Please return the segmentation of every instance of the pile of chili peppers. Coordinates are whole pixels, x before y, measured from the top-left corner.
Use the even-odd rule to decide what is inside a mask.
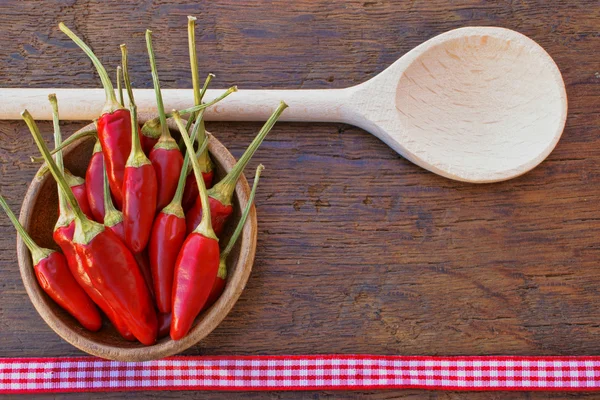
[[[234,86],[210,103],[202,100],[213,75],[209,74],[202,86],[199,79],[195,43],[195,18],[188,16],[188,34],[191,69],[195,103],[191,108],[165,113],[150,30],[145,33],[159,117],[140,126],[128,70],[126,45],[121,45],[122,64],[117,69],[118,100],[108,73],[89,47],[61,22],[58,27],[88,55],[100,77],[106,94],[106,103],[95,124],[96,130],[83,132],[62,143],[57,97],[52,94],[48,97],[53,111],[55,150],[48,149],[32,116],[25,110],[22,115],[47,166],[57,183],[59,203],[59,214],[52,237],[62,252],[39,247],[20,224],[0,195],[0,203],[31,253],[36,277],[42,289],[85,328],[91,331],[103,329],[102,313],[124,339],[150,345],[168,334],[174,341],[185,337],[193,327],[195,319],[218,299],[226,286],[227,272],[226,259],[243,229],[253,202],[262,167],[257,168],[251,194],[235,230],[225,247],[219,241],[233,213],[232,198],[236,184],[246,165],[287,106],[282,102],[265,124],[236,164],[222,180],[213,183],[214,171],[208,149],[209,135],[205,131],[203,116],[206,109],[237,90]],[[84,135],[95,135],[97,140],[84,178],[74,176],[64,168],[62,149]],[[179,143],[173,138],[166,122],[171,117],[181,138]],[[129,101],[126,107],[123,85]]]

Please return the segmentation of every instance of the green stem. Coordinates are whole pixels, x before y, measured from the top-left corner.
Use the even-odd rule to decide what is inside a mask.
[[[28,248],[32,254],[32,257],[35,265],[43,258],[45,253],[50,254],[51,250],[42,248],[35,243],[35,242],[20,223],[17,218],[8,205],[5,199],[0,194],[0,205],[4,210],[7,215],[25,244]]]
[[[231,204],[231,198],[237,182],[245,167],[274,125],[281,114],[288,106],[282,101],[279,106],[263,126],[257,135],[236,164],[226,176],[209,191],[209,195],[219,201],[224,205],[228,205]]]
[[[151,164],[150,160],[146,156],[141,146],[139,135],[139,129],[137,121],[137,106],[134,104],[130,104],[131,122],[131,140],[132,144],[131,151],[126,164],[126,167],[139,167],[143,165]]]
[[[107,173],[106,169],[106,165],[107,164],[103,163],[103,199],[105,212],[104,221],[104,226],[111,227],[117,224],[123,220],[123,216],[121,212],[117,209],[115,207],[112,201]]]
[[[104,226],[88,219],[80,208],[74,195],[71,189],[60,172],[40,134],[38,127],[30,113],[26,109],[20,114],[30,130],[36,144],[43,156],[46,163],[55,179],[65,195],[69,205],[75,216],[76,222],[76,227],[74,237],[74,241],[78,243],[87,244],[98,234],[104,229]]]
[[[55,94],[50,94],[48,98],[51,104],[52,110],[55,148],[60,148],[62,141],[62,137],[60,129],[58,107],[57,99]],[[64,218],[69,214],[71,214],[66,201],[65,197],[59,187],[58,189],[59,211],[59,221]],[[64,164],[62,151],[56,151],[55,160],[60,173],[64,175]],[[57,220],[57,225],[62,226],[62,224],[60,225]]]
[[[112,83],[104,67],[90,48],[74,33],[61,22],[59,24],[59,29],[63,32],[85,52],[94,65],[100,77],[106,96],[106,102],[101,114],[114,112],[116,110],[122,108],[117,101]]]
[[[127,48],[125,44],[121,44],[120,46],[122,57],[122,66],[124,83],[128,94],[130,104],[135,104],[131,83],[128,71],[128,55]]]
[[[203,211],[202,219],[198,226],[195,228],[194,232],[201,234],[206,237],[214,239],[218,241],[218,239],[212,227],[210,211],[210,206],[206,188],[198,162],[195,157],[190,157],[197,184],[199,189],[200,197],[202,204],[202,213]],[[194,155],[194,149],[187,132],[186,131],[181,118],[178,112],[174,110],[173,116],[183,138],[186,146],[187,151],[190,155]]]
[[[188,42],[190,61],[192,77],[192,81],[194,94],[194,104],[197,105],[201,103],[199,83],[199,78],[197,60],[195,37],[195,24],[196,18],[192,16],[188,16]]]
[[[234,92],[237,92],[237,86],[233,86],[226,91],[220,96],[208,103],[203,104],[178,111],[180,115],[188,114],[205,109],[212,106],[225,98]],[[160,129],[160,118],[155,118],[147,121],[142,127],[142,132],[150,137],[156,137],[154,133],[156,129]],[[172,113],[165,114],[165,118],[172,118]]]
[[[254,201],[255,196],[261,173],[264,169],[264,166],[261,164],[257,167],[256,171],[252,189],[247,203],[239,222],[228,243],[225,249],[221,253],[221,259],[226,259],[229,254],[233,248],[242,231],[249,214]]]
[[[56,154],[72,144],[76,141],[84,137],[91,136],[97,136],[97,129],[94,124],[94,128],[87,130],[81,131],[71,136],[64,141],[62,143],[59,147],[55,147],[50,153],[52,155]],[[33,156],[29,158],[33,162],[42,162],[45,160],[41,157],[35,157]]]
[[[82,220],[87,219],[85,215],[81,210],[73,193],[63,176],[62,176],[58,167],[52,158],[48,149],[42,138],[38,127],[30,113],[25,109],[21,114],[27,125],[48,167],[64,194],[69,205],[75,214],[76,218]]]
[[[213,73],[209,73],[200,92],[199,97],[199,102],[195,103],[195,107],[202,104],[202,100],[210,83],[215,76]],[[188,119],[186,126],[187,131],[189,131],[190,127],[197,117],[197,113],[192,113]],[[201,120],[202,126],[202,132],[205,132],[204,122],[205,121]],[[204,136],[198,138],[199,143],[203,140]],[[182,140],[180,146],[182,149],[185,147]]]
[[[121,83],[122,79],[122,68],[121,66],[117,66],[116,73],[117,86],[119,95],[119,102],[122,107],[124,107],[124,97],[123,88]]]
[[[178,185],[174,196],[171,204],[181,205],[182,200],[187,176],[187,172],[190,164],[190,153],[186,151],[180,175],[178,181]],[[195,125],[191,135],[190,139],[192,143],[196,140],[198,129]],[[205,138],[200,147],[202,149],[206,149],[208,145],[208,140]]]
[[[152,42],[152,30],[146,30],[146,40],[148,53],[150,61],[153,83],[156,97],[157,105],[157,109],[161,126],[161,136],[159,141],[171,141],[172,139],[167,125],[162,96],[160,87],[160,83],[157,71],[155,56],[153,49]]]

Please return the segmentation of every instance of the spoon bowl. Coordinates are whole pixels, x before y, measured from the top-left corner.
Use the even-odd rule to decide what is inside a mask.
[[[567,100],[564,84],[560,72],[550,56],[534,41],[514,31],[498,28],[477,27],[457,29],[433,38],[412,50],[376,77],[357,87],[352,104],[363,104],[353,112],[360,116],[355,123],[368,129],[406,158],[427,169],[452,179],[479,183],[501,181],[518,176],[532,169],[547,157],[556,145],[564,128],[567,112]],[[377,95],[391,105],[385,108],[366,100]]]
[[[467,27],[453,30],[432,38],[410,51],[381,73],[360,85],[343,89],[303,90],[241,90],[206,111],[206,120],[265,121],[282,99],[291,107],[281,116],[280,121],[325,122],[341,122],[358,126],[375,135],[404,157],[422,167],[443,176],[457,180],[478,183],[502,181],[521,175],[541,163],[555,147],[563,131],[567,113],[567,96],[560,71],[550,56],[534,41],[515,31],[494,27]],[[0,119],[21,119],[19,114],[25,107],[39,119],[51,119],[51,109],[45,98],[47,92],[55,92],[62,105],[61,118],[76,120],[97,118],[104,103],[104,92],[100,89],[0,89]],[[192,89],[163,89],[163,99],[166,109],[184,109],[194,103]],[[139,112],[155,113],[154,91],[150,89],[134,90]],[[219,96],[223,90],[207,90],[205,98],[209,101]]]

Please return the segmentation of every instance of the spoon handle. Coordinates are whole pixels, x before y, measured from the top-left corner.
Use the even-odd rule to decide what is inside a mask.
[[[299,90],[239,90],[209,109],[205,114],[206,120],[221,121],[262,121],[267,120],[282,99],[291,107],[282,114],[281,121],[332,122],[345,122],[347,113],[346,107],[351,91],[350,89]],[[48,89],[14,88],[0,88],[0,120],[21,120],[20,114],[26,107],[36,120],[52,120],[51,108],[47,100],[48,93],[56,93],[61,106],[61,120],[92,120],[99,116],[105,100],[105,95],[103,89],[66,89],[62,88]],[[166,89],[162,91],[166,111],[189,108],[194,102],[193,89]],[[139,113],[156,114],[155,95],[153,89],[134,89],[134,95]],[[209,101],[219,96],[224,90],[210,89],[205,96],[205,101]]]

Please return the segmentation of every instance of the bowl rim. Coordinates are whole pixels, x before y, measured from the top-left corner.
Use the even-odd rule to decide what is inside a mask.
[[[256,251],[257,237],[257,223],[256,210],[253,204],[240,238],[240,252],[236,266],[231,266],[226,286],[222,295],[201,317],[186,336],[180,340],[175,341],[168,337],[152,346],[126,348],[100,343],[83,336],[55,315],[47,303],[49,299],[38,283],[34,272],[30,253],[21,238],[17,234],[17,252],[20,274],[27,293],[37,312],[52,330],[69,343],[85,352],[102,358],[119,361],[148,361],[162,358],[179,353],[194,345],[211,333],[227,316],[239,298],[248,281],[252,268]],[[19,220],[26,230],[30,230],[33,208],[29,206],[36,201],[46,180],[51,179],[50,174],[40,174],[46,168],[44,163],[33,178],[27,190],[19,216]],[[229,172],[236,160],[224,145],[207,131],[209,138],[208,150],[215,158],[219,159],[225,172]],[[235,193],[241,210],[246,206],[250,192],[249,185],[243,173],[235,186]],[[64,150],[65,157],[90,137],[83,137]],[[153,117],[148,114],[139,115],[140,124]],[[93,129],[95,123],[91,123],[77,131]],[[169,128],[174,130],[178,129],[173,121],[168,120]]]

